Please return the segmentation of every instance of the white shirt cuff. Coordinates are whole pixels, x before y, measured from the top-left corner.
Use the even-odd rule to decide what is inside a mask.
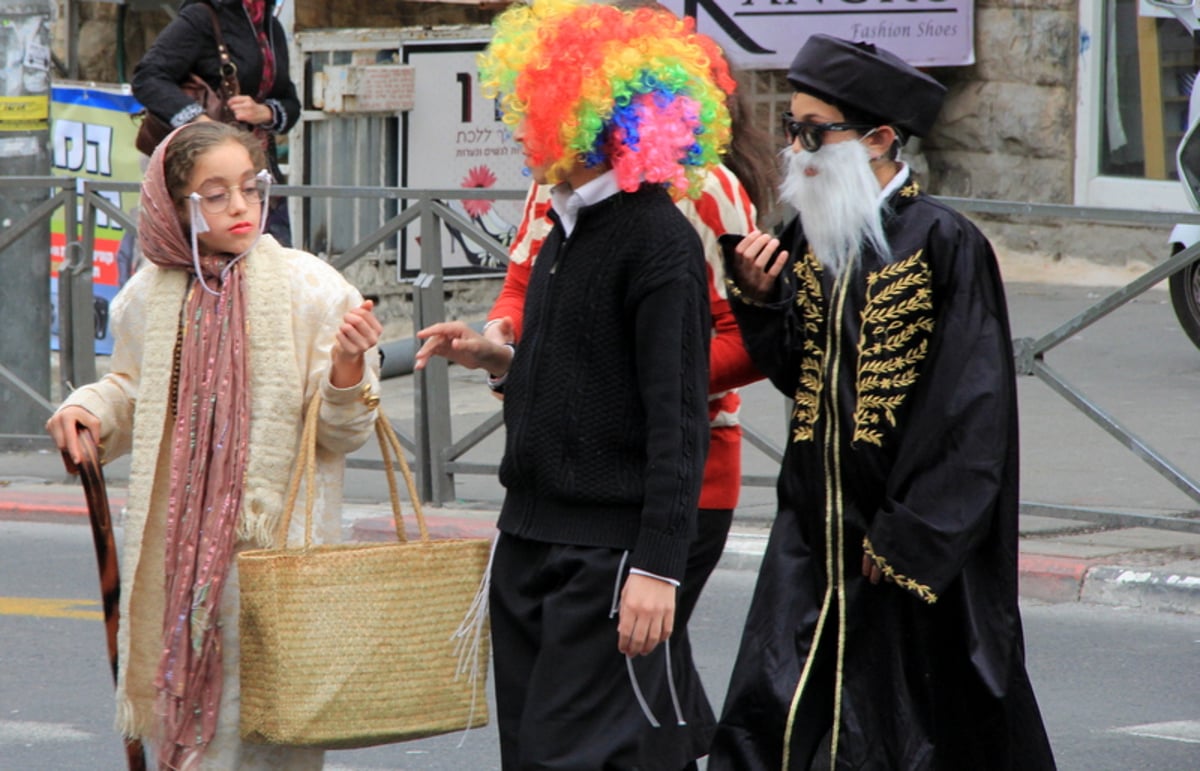
[[[675,579],[662,576],[637,568],[630,568],[630,574],[650,577],[670,584],[677,588],[681,585],[681,582]]]

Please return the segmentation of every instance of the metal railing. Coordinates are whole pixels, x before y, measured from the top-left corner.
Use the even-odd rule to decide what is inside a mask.
[[[45,190],[45,199],[15,220],[5,223],[5,228],[0,233],[0,252],[10,249],[24,237],[40,227],[49,231],[48,222],[56,210],[63,208],[66,229],[70,232],[76,231],[77,213],[76,181],[71,178],[9,176],[0,178],[0,196],[14,196],[19,193],[26,198],[40,190]],[[21,374],[0,362],[0,380],[7,383],[15,393],[26,398],[36,410],[48,412],[55,408],[38,388],[22,379]],[[92,289],[90,272],[85,276],[66,270],[61,281],[61,304],[69,306],[86,301],[90,306]],[[5,444],[24,445],[36,439],[26,435],[12,435]],[[68,245],[64,257],[78,255],[80,244]],[[63,332],[69,343],[74,329]],[[68,360],[68,366],[73,365],[75,360]],[[50,260],[50,255],[46,254],[45,259]]]
[[[1017,374],[1038,378],[1137,457],[1194,501],[1200,504],[1200,484],[1088,396],[1084,391],[1046,363],[1046,353],[1133,300],[1163,280],[1200,258],[1200,242],[1179,252],[1148,270],[1128,284],[1117,289],[1049,332],[1037,338],[1018,338],[1013,340]],[[1175,213],[984,200],[946,197],[939,199],[964,212],[1028,218],[1148,225],[1200,224],[1200,215]],[[1200,520],[1132,513],[1125,514],[1063,508],[1055,511],[1055,516],[1080,519],[1107,526],[1138,526],[1200,533]]]
[[[419,274],[412,280],[414,329],[445,319],[441,231],[443,222],[465,233],[501,262],[508,262],[504,248],[444,202],[448,200],[519,200],[525,191],[447,189],[443,190],[322,186],[278,186],[274,192],[296,198],[367,198],[404,200],[409,205],[343,253],[330,256],[328,261],[341,271],[417,221],[421,229]],[[1190,498],[1200,504],[1200,483],[1155,449],[1048,364],[1045,356],[1054,348],[1200,257],[1199,243],[1175,254],[1041,337],[1014,339],[1017,373],[1039,378],[1070,404]],[[496,474],[499,463],[477,463],[461,460],[466,453],[503,425],[499,409],[455,439],[451,429],[449,362],[436,356],[427,367],[414,373],[414,433],[398,432],[406,449],[413,453],[422,499],[437,506],[454,500],[456,474]],[[60,275],[70,279],[60,284],[60,349],[63,385],[89,381],[95,378],[92,319],[89,301],[93,256],[92,228],[98,210],[132,228],[133,220],[99,193],[136,190],[136,184],[86,181],[79,186],[84,237],[69,241]],[[1181,223],[1200,223],[1200,215],[954,198],[940,200],[964,212],[1019,218],[1169,226]],[[1,251],[60,206],[64,206],[68,233],[75,233],[76,184],[73,179],[45,178],[0,178],[0,190],[9,185],[42,186],[56,193],[0,235]],[[1200,532],[1200,521],[1170,517],[1063,510],[1062,516],[1084,518],[1106,525],[1133,525]],[[744,439],[774,462],[781,461],[784,450],[751,427],[743,425]],[[50,411],[55,407],[0,364],[0,376],[14,383],[41,409]],[[746,475],[742,480],[745,485],[772,486],[774,477]],[[362,468],[382,468],[382,464],[359,460],[350,464]]]

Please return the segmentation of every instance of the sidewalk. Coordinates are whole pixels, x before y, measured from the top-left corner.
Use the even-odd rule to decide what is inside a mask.
[[[1020,589],[1022,596],[1053,602],[1078,601],[1200,615],[1200,534],[1137,526],[1105,527],[1087,519],[1092,512],[1196,519],[1200,507],[1036,378],[1020,379],[1021,450]],[[1195,421],[1195,401],[1200,392],[1200,354],[1177,327],[1165,291],[1152,291],[1066,342],[1046,358],[1062,374],[1190,476],[1200,472],[1200,421]],[[0,452],[0,519],[87,522],[82,489],[66,475],[56,451]],[[1028,281],[1007,286],[1014,337],[1043,336],[1112,290]],[[427,522],[434,537],[490,536],[503,492],[493,474],[458,475],[454,506],[426,507]],[[344,521],[348,539],[380,540],[394,538],[386,482],[380,472],[349,469]],[[720,567],[756,570],[762,555],[774,510],[772,487],[745,487]],[[451,407],[456,438],[497,410],[498,404],[472,372],[450,367]],[[757,383],[743,390],[743,422],[778,444],[783,438],[784,401],[767,383]],[[412,377],[402,376],[384,381],[383,404],[388,416],[404,430],[412,429]],[[122,458],[106,470],[114,514],[124,505],[128,460]],[[774,479],[778,465],[746,443],[743,452],[743,473]],[[502,431],[485,439],[461,460],[496,464],[502,450]],[[350,457],[378,460],[378,448],[371,444]]]

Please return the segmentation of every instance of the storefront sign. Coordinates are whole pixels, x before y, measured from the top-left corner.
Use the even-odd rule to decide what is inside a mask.
[[[508,127],[501,121],[494,100],[483,97],[479,87],[477,56],[486,46],[486,40],[404,42],[402,49],[402,63],[413,66],[415,86],[412,110],[403,114],[401,129],[401,186],[414,189],[491,188],[502,190],[527,190],[531,180],[524,172],[524,156]],[[522,210],[522,200],[450,200],[444,202],[486,235],[506,251],[514,238]],[[502,272],[505,264],[493,258],[470,233],[443,222],[441,237],[445,277],[461,278]],[[412,278],[420,268],[420,229],[410,226],[401,246],[401,278]]]
[[[713,37],[725,50],[727,57],[734,66],[746,69],[786,69],[797,51],[811,34],[822,33],[854,41],[871,42],[889,50],[915,66],[958,66],[974,64],[974,0],[661,0],[662,4],[678,14],[695,17],[699,31]]]

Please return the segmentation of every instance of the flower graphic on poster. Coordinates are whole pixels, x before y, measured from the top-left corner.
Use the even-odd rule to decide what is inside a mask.
[[[451,204],[451,208],[460,209],[484,233],[504,246],[510,245],[516,233],[517,226],[507,221],[496,213],[492,200],[466,199]],[[492,187],[498,181],[495,174],[487,165],[478,165],[469,169],[466,175],[460,182],[461,187],[469,189],[483,189]],[[462,243],[471,264],[478,264],[479,255],[475,254]],[[461,242],[463,237],[452,228],[451,236]]]
[[[475,188],[479,189],[492,187],[497,181],[496,175],[485,165],[479,165],[469,169],[466,176],[459,185],[464,188]],[[463,200],[463,207],[471,218],[479,217],[487,213],[492,207],[492,200]]]

